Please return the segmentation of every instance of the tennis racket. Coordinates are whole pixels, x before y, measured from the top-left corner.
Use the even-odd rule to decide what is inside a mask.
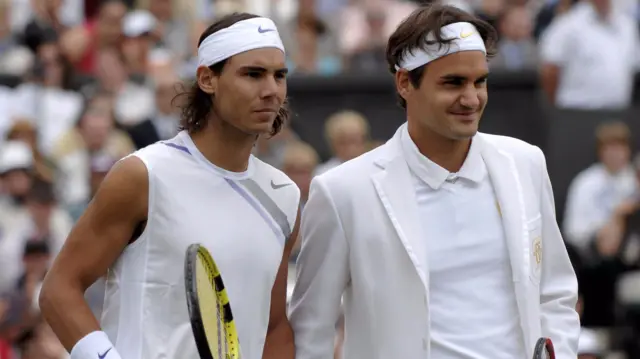
[[[230,305],[221,275],[214,260],[208,250],[200,244],[192,244],[187,248],[185,260],[185,280],[187,303],[191,325],[199,355],[201,359],[239,359],[239,343],[236,329]]]
[[[555,359],[555,354],[553,344],[551,339],[542,337],[537,340],[534,350],[533,359]]]

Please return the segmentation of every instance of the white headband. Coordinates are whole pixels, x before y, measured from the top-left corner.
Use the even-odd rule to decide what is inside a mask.
[[[216,32],[207,37],[200,45],[198,49],[198,66],[210,66],[240,53],[256,49],[265,48],[276,48],[285,51],[281,38],[274,22],[268,18],[258,17],[240,21],[229,27]]]
[[[413,49],[403,54],[404,58],[396,67],[396,70],[403,69],[410,71],[442,57],[451,54],[463,51],[482,51],[486,56],[486,49],[482,38],[473,24],[466,22],[460,22],[447,25],[441,28],[441,32],[442,38],[453,40],[445,45],[438,44],[428,45],[426,49]],[[432,32],[427,35],[427,40],[431,41],[435,41],[435,37]]]

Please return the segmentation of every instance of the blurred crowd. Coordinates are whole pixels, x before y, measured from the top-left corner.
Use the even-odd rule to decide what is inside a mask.
[[[177,131],[180,103],[172,101],[184,83],[194,79],[199,34],[216,18],[234,11],[247,11],[270,17],[277,23],[287,51],[288,65],[293,76],[339,76],[347,72],[376,73],[387,71],[384,47],[395,26],[423,1],[389,0],[0,0],[0,359],[66,359],[66,353],[39,314],[37,302],[38,289],[48,267],[113,163],[139,148],[173,136]],[[619,109],[630,106],[633,74],[640,62],[639,32],[640,6],[636,0],[441,0],[474,13],[492,23],[500,33],[498,52],[490,66],[507,71],[539,71],[542,89],[556,107]],[[630,358],[640,358],[638,319],[632,316],[640,287],[634,273],[640,258],[640,224],[638,216],[640,160],[632,161],[629,128],[616,122],[598,129],[600,162],[582,172],[572,184],[563,229],[580,278],[585,335],[581,338],[582,358],[603,358],[613,349],[627,352]],[[324,159],[289,127],[272,139],[261,138],[255,148],[255,155],[287,173],[301,187],[303,207],[312,177],[372,149],[382,142],[371,140],[368,119],[348,108],[327,118],[324,135],[333,156]],[[98,316],[102,298],[100,281],[87,291],[87,299]]]

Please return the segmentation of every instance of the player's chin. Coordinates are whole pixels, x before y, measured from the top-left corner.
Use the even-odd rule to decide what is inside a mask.
[[[467,139],[473,137],[478,131],[478,127],[479,121],[469,121],[471,122],[458,123],[453,127],[454,137],[461,139]]]
[[[249,122],[246,125],[249,132],[256,134],[263,134],[270,133],[273,128],[273,124],[277,116],[277,112],[253,112]]]

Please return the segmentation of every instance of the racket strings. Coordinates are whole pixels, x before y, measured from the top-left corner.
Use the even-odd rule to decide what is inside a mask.
[[[203,358],[216,359],[239,359],[239,345],[231,308],[224,284],[221,275],[213,258],[203,246],[196,244],[189,247],[186,263],[186,272],[193,284],[192,290],[195,300],[193,306],[199,309],[196,320],[192,318],[192,324],[196,338],[196,342]],[[209,349],[207,354],[204,348]]]
[[[214,339],[217,344],[217,348],[211,348],[213,353],[217,354],[214,359],[235,358],[227,353],[234,353],[237,348],[232,347],[228,344],[234,342],[233,330],[230,330],[229,325],[233,320],[230,304],[226,298],[225,288],[221,277],[214,263],[205,256],[198,255],[198,262],[202,264],[203,269],[206,273],[207,283],[201,283],[203,288],[208,288],[209,291],[210,307],[215,309],[205,317],[203,321],[207,318],[215,318],[215,334],[211,332],[211,338],[207,332],[210,344]],[[201,306],[206,304],[201,302]]]

